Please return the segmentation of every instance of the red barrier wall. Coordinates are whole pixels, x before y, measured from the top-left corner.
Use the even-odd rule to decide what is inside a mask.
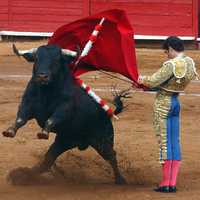
[[[60,26],[83,17],[105,10],[115,8],[124,9],[127,13],[133,27],[136,35],[163,36],[173,35],[198,37],[198,11],[200,0],[0,0],[0,31],[38,32],[52,32]]]
[[[91,0],[91,14],[98,12],[102,10],[113,8],[120,8],[126,10],[126,11],[133,26],[135,31],[135,34],[142,35],[162,36],[171,35],[188,36],[192,36],[196,37],[198,32],[198,0],[106,0],[108,1]]]
[[[37,32],[52,32],[60,26],[64,24],[78,19],[85,16],[88,16],[89,12],[89,0],[31,0],[0,0],[0,30],[16,31]]]

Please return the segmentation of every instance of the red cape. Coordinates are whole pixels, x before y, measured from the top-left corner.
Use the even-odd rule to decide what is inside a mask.
[[[113,9],[115,10],[110,10],[91,16],[84,18],[63,26],[57,29],[49,40],[49,44],[56,44],[63,48],[66,48],[71,50],[75,50],[78,44],[82,50],[89,39],[90,36],[95,27],[100,21],[103,16],[105,19],[102,29],[100,31],[96,41],[86,57],[82,58],[80,63],[78,64],[77,69],[74,73],[75,77],[90,70],[97,70],[99,69],[107,71],[114,72],[121,74],[137,83],[138,75],[135,52],[134,33],[132,28],[129,22],[125,12],[123,10]]]

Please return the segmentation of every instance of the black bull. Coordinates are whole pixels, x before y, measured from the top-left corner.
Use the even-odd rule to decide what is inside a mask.
[[[18,110],[15,123],[5,131],[3,133],[4,136],[9,137],[14,137],[18,129],[27,123],[27,121],[34,118],[42,129],[38,136],[40,138],[48,137],[48,132],[55,132],[56,134],[55,140],[48,150],[43,160],[33,167],[28,170],[35,174],[39,174],[47,171],[54,163],[57,157],[67,150],[77,147],[81,150],[85,149],[89,146],[93,147],[103,158],[111,164],[115,177],[115,182],[122,185],[125,181],[118,168],[116,156],[116,153],[113,148],[114,133],[111,119],[103,109],[89,96],[86,93],[75,81],[69,70],[66,66],[66,64],[71,62],[73,58],[62,54],[59,47],[52,45],[46,45],[38,48],[35,53],[26,53],[22,56],[29,61],[34,62],[32,76],[24,92],[21,103]]]

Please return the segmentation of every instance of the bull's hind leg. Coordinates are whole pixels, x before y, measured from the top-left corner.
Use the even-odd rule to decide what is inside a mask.
[[[106,142],[102,144],[95,144],[91,145],[103,158],[105,160],[109,162],[112,167],[114,173],[115,179],[115,183],[118,184],[126,184],[126,180],[125,179],[122,175],[118,167],[118,165],[116,157],[116,153],[114,149],[113,148],[113,144],[108,142]]]

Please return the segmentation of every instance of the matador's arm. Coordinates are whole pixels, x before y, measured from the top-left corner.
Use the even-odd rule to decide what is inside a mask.
[[[153,75],[149,76],[140,76],[139,79],[139,83],[142,84],[147,87],[152,88],[160,86],[160,85],[166,81],[171,77],[173,76],[173,65],[170,61],[166,61],[168,62],[165,62],[161,68],[156,72]]]

